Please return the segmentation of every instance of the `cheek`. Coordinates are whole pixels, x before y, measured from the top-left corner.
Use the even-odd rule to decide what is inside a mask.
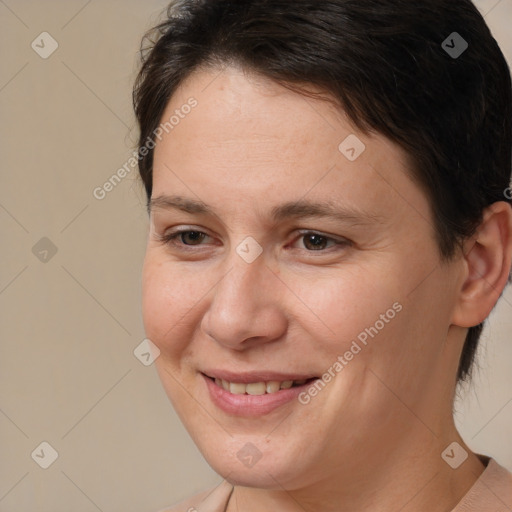
[[[148,255],[145,260],[142,275],[142,307],[143,321],[146,335],[161,351],[164,356],[178,353],[186,346],[188,330],[192,324],[191,320],[194,314],[194,306],[197,306],[197,296],[190,280],[170,265],[158,261],[157,257]]]
[[[319,329],[314,337],[321,337],[323,345],[330,354],[340,354],[351,346],[352,341],[359,340],[364,346],[364,341],[376,337],[384,337],[392,330],[392,326],[397,320],[400,315],[400,305],[401,293],[390,283],[386,283],[383,277],[376,279],[367,267],[366,272],[346,269],[337,277],[330,276],[305,283],[299,287],[297,295],[307,307],[307,316],[302,319],[303,325],[306,318],[310,319]],[[379,282],[379,286],[375,286],[374,282]]]

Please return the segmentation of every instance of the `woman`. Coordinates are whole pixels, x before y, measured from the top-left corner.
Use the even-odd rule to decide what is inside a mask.
[[[161,352],[155,364],[168,396],[190,434],[212,468],[225,479],[220,486],[188,499],[170,510],[261,511],[459,511],[509,510],[512,506],[512,474],[494,460],[469,450],[454,425],[452,407],[457,382],[468,379],[482,327],[508,281],[512,256],[512,211],[507,190],[511,170],[512,110],[510,74],[502,54],[477,10],[469,0],[329,0],[318,2],[312,0],[174,1],[164,22],[153,31],[134,90],[134,105],[140,128],[140,173],[147,194],[150,226],[143,276],[143,315],[147,336]]]

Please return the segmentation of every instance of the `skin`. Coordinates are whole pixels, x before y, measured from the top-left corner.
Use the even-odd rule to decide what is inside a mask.
[[[235,486],[227,511],[281,510],[286,511],[448,511],[454,507],[484,470],[482,462],[469,450],[455,428],[452,411],[457,366],[466,332],[489,314],[504,287],[511,264],[512,216],[509,204],[499,202],[487,210],[481,227],[452,262],[442,262],[435,240],[430,206],[424,192],[407,176],[407,154],[380,134],[363,135],[350,124],[342,110],[325,101],[307,98],[237,67],[195,71],[172,97],[162,118],[167,119],[193,95],[199,104],[155,145],[153,196],[176,195],[205,202],[216,214],[196,214],[160,207],[152,208],[143,274],[143,315],[146,334],[161,351],[155,363],[164,388],[185,426],[212,468]],[[322,374],[346,351],[359,333],[371,326],[397,301],[403,309],[305,406],[295,400],[266,415],[251,418],[226,414],[212,403],[199,370],[219,367],[237,372],[263,370]],[[370,214],[370,222],[309,217],[272,222],[269,211],[278,204],[299,199],[326,201]],[[461,466],[452,470],[440,455],[455,440],[470,454]],[[349,134],[355,134],[367,147],[352,163],[337,148]],[[254,238],[264,251],[253,263],[246,263],[235,250],[248,235]],[[236,454],[248,441],[257,447],[262,458],[250,468],[241,463]],[[165,245],[159,237],[179,227],[207,234],[200,242],[187,235]],[[301,229],[329,237],[319,251]]]

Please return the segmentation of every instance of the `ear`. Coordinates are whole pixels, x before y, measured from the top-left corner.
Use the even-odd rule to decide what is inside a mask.
[[[512,252],[512,206],[503,200],[492,204],[484,210],[483,219],[473,236],[464,243],[464,272],[452,318],[452,324],[462,327],[470,327],[478,325],[487,318],[495,305],[508,281],[511,268]]]

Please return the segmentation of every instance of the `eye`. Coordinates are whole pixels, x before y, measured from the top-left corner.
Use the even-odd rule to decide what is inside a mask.
[[[175,230],[177,231],[170,232],[163,235],[157,235],[157,239],[161,242],[173,246],[177,246],[181,245],[188,246],[193,246],[200,245],[203,240],[209,236],[203,232],[194,230]]]
[[[183,248],[204,245],[204,241],[211,237],[205,233],[198,230],[182,229],[169,232],[162,235],[156,234],[155,236],[158,241],[167,245],[178,248]],[[350,245],[349,241],[344,239],[338,240],[332,237],[320,233],[309,231],[302,231],[300,235],[292,245],[295,245],[299,240],[303,241],[302,247],[297,248],[304,249],[308,252],[327,252],[327,250],[337,246],[340,248]]]
[[[349,245],[349,242],[346,240],[338,240],[323,234],[319,233],[306,231],[301,233],[301,236],[296,240],[304,240],[303,245],[306,250],[310,252],[318,251],[322,252],[327,248],[335,246],[341,246],[341,247]],[[331,245],[328,247],[329,243]]]

